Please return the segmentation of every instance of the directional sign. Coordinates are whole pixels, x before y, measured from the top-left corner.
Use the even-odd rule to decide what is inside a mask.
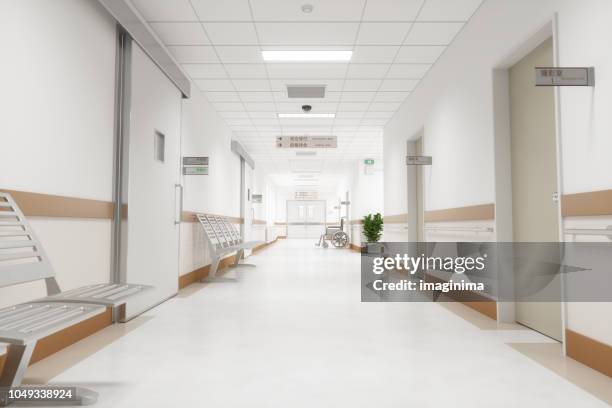
[[[572,68],[550,67],[536,67],[536,86],[574,86],[593,87],[595,84],[594,68],[590,67]]]
[[[264,202],[263,201],[263,195],[261,194],[252,194],[251,199],[252,197],[252,203],[256,204]]]
[[[299,149],[304,148],[308,149],[317,148],[337,148],[337,136],[307,136],[278,136],[276,139],[276,144],[277,148],[295,148]]]
[[[209,157],[183,157],[183,175],[209,175]]]
[[[432,157],[430,156],[407,156],[406,159],[406,164],[410,166],[413,165],[419,165],[423,166],[428,165],[432,165]]]
[[[375,164],[375,160],[373,159],[364,159],[364,165],[369,166],[373,166]]]

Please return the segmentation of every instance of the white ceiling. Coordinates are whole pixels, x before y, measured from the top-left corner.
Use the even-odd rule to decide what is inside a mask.
[[[415,88],[480,5],[481,0],[130,0],[174,56],[176,61],[206,96],[255,159],[277,172],[290,173],[297,159],[293,150],[275,148],[275,137],[279,135],[338,135],[338,148],[317,151],[316,168],[331,173],[337,166],[360,158],[382,156],[382,128]],[[261,50],[354,50],[351,63],[263,63]],[[288,99],[285,89],[287,85],[323,84],[328,87],[325,99]],[[336,119],[278,119],[277,113],[299,113],[303,104],[313,105],[313,113],[336,113]],[[311,14],[302,13],[301,8],[307,2],[315,7]]]

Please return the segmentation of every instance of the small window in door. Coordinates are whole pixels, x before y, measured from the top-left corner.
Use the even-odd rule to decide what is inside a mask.
[[[156,130],[154,137],[154,156],[155,160],[164,163],[165,159],[165,135],[162,133]]]

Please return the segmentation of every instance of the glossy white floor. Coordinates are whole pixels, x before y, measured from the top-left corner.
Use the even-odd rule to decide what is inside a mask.
[[[52,383],[77,384],[100,391],[99,407],[293,407],[488,407],[604,407],[608,405],[517,351],[505,343],[550,342],[545,337],[525,329],[482,330],[459,316],[447,307],[434,304],[360,304],[359,255],[348,251],[314,248],[313,242],[288,240],[279,242],[249,260],[259,266],[254,269],[244,269],[238,282],[193,285],[178,296],[128,324],[114,326],[32,367],[27,373],[30,382],[48,379]]]

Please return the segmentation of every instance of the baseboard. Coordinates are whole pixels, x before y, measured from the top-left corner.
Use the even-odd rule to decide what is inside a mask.
[[[452,291],[445,294],[448,297],[494,320],[497,320],[497,302],[477,292],[469,291]],[[426,281],[444,283],[444,280],[426,273],[425,278]]]
[[[180,290],[190,285],[198,282],[207,277],[210,271],[210,264],[204,266],[186,274],[179,276],[179,281],[178,285]],[[235,262],[235,257],[236,256],[232,255],[224,258],[220,261],[218,271],[221,271],[231,265]],[[275,240],[269,243],[265,243],[258,246],[253,249],[253,253],[256,253],[268,247],[277,241],[280,237]]]
[[[612,346],[603,343],[568,329],[566,329],[566,344],[567,356],[612,378]]]
[[[352,251],[361,253],[362,251],[362,247],[356,245],[352,243],[350,245],[350,250]]]
[[[109,306],[105,312],[72,326],[43,338],[38,341],[34,350],[30,363],[31,364],[35,363],[51,355],[56,353],[65,348],[113,324],[112,319],[112,310]],[[0,357],[0,372],[2,372],[7,354],[2,354]]]

